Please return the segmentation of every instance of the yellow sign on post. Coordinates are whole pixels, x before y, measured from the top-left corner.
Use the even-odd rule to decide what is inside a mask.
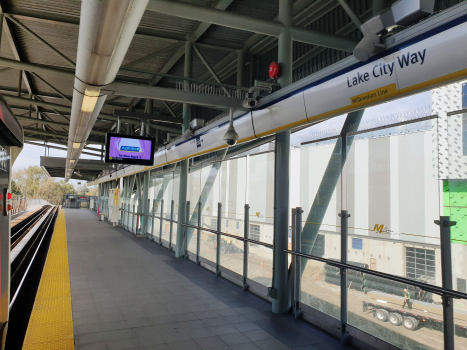
[[[119,189],[114,189],[114,205],[118,205]]]

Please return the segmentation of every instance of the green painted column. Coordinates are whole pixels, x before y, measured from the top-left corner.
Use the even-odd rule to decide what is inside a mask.
[[[274,253],[272,287],[272,312],[278,314],[286,312],[288,308],[287,291],[288,261],[287,256],[283,251],[288,248],[289,208],[289,175],[290,153],[290,129],[276,134],[275,151],[274,203]],[[278,48],[279,77],[278,81],[282,88],[292,83],[292,56],[293,40],[289,28],[292,24],[293,14],[293,0],[279,0],[279,21],[283,23],[286,27],[284,31],[279,35]]]
[[[186,238],[184,234],[186,228],[180,224],[187,222],[186,208],[187,194],[188,170],[188,159],[180,161],[180,177],[178,210],[177,221],[178,219],[175,255],[178,258],[184,255],[183,245]],[[193,42],[187,41],[185,45],[185,55],[184,78],[192,78],[193,47]],[[183,118],[182,133],[189,129],[191,120],[191,105],[184,103],[183,106]]]

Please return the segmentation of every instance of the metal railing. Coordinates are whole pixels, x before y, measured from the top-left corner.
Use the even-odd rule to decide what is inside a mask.
[[[12,204],[11,214],[15,214],[23,211],[27,209],[28,205],[28,201],[26,197],[15,197],[17,198],[13,198],[10,200],[11,206]]]
[[[340,269],[340,289],[341,313],[340,318],[341,342],[345,343],[348,336],[347,329],[348,293],[347,282],[348,270],[355,271],[420,288],[422,290],[439,295],[442,299],[443,312],[444,350],[454,350],[454,336],[456,327],[454,317],[453,299],[467,299],[467,294],[452,289],[451,243],[449,227],[456,223],[449,221],[449,217],[442,217],[434,222],[440,226],[442,271],[442,287],[403,277],[349,264],[347,259],[348,249],[348,219],[350,215],[343,209],[339,215],[341,219],[341,261],[334,260],[303,253],[301,248],[302,218],[303,211],[301,207],[292,209],[292,250],[283,250],[284,253],[293,255],[291,267],[292,310],[296,318],[302,317],[301,302],[301,281],[303,266],[301,258],[322,262]]]
[[[197,225],[186,223],[180,223],[185,228],[182,252],[185,257],[189,257],[187,234],[188,229],[193,229],[196,234],[196,251],[190,253],[193,253],[196,264],[199,265],[203,262],[200,252],[201,238],[201,232],[207,232],[217,235],[215,266],[217,275],[221,275],[221,267],[226,270],[230,270],[221,265],[221,237],[228,237],[243,242],[243,265],[242,282],[244,291],[249,288],[248,282],[248,260],[250,244],[272,249],[274,245],[249,238],[250,223],[249,216],[249,211],[250,207],[247,203],[244,207],[244,228],[243,237],[225,232],[221,232],[221,225],[222,219],[229,220],[221,216],[221,210],[222,204],[218,202],[217,229],[203,227],[201,223],[201,214],[202,203],[200,202],[194,212],[198,213],[197,218]],[[150,239],[161,245],[165,240],[162,238],[164,222],[169,223],[168,249],[173,251],[173,224],[179,224],[178,220],[174,220],[174,200],[171,201],[170,208],[170,212],[164,213],[164,199],[159,202],[153,201],[152,209],[150,215],[141,211],[141,202],[138,200],[138,205],[127,202],[130,199],[123,199],[122,207],[120,209],[120,226],[136,235],[143,235],[147,234]],[[154,237],[154,226],[156,220],[159,220],[159,233],[158,237]],[[146,229],[147,233],[143,232],[141,225],[143,218],[147,219]],[[190,200],[187,203],[187,214],[189,217],[190,211]],[[160,212],[156,213],[156,207],[160,207]],[[169,218],[164,217],[165,213]]]

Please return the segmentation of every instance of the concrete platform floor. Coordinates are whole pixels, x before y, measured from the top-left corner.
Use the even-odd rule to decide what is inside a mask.
[[[221,278],[189,261],[175,258],[173,253],[146,239],[137,238],[121,228],[114,228],[107,222],[101,222],[93,211],[82,209],[65,209],[70,271],[74,329],[76,350],[127,349],[164,349],[180,350],[203,349],[281,349],[336,350],[353,348],[340,345],[340,341],[302,320],[296,320],[290,315],[275,315],[271,313],[271,305],[266,301]]]

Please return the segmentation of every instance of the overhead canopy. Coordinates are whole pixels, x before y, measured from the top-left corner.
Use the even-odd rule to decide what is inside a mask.
[[[113,164],[107,164],[100,160],[80,159],[75,167],[75,170],[70,178],[74,179],[87,181],[91,180],[97,176],[101,171],[106,170],[113,170]],[[50,177],[55,177],[64,178],[66,162],[66,158],[56,157],[49,157],[41,156],[40,165],[46,172]],[[77,175],[78,172],[81,176]]]

